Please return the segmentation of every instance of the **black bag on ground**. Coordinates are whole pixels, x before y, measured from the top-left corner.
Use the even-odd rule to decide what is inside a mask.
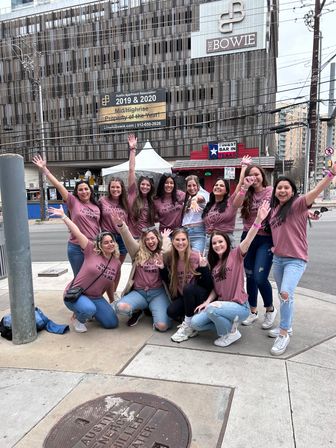
[[[77,301],[79,297],[83,294],[84,290],[83,288],[79,287],[70,287],[65,294],[64,299],[65,301],[74,303],[75,302]]]

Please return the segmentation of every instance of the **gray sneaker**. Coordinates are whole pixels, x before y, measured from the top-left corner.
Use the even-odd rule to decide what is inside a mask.
[[[266,311],[265,315],[264,316],[264,320],[261,326],[264,329],[269,329],[273,326],[277,313],[277,309],[274,307],[273,311]]]
[[[280,334],[280,328],[278,327],[270,330],[269,329],[268,336],[271,338],[277,338]],[[291,336],[293,335],[293,330],[291,327],[288,331],[288,335]]]
[[[198,335],[198,332],[190,326],[183,322],[177,332],[172,335],[171,338],[172,341],[180,343]]]
[[[290,342],[290,338],[288,334],[285,336],[279,335],[276,339],[271,350],[271,354],[274,356],[278,356],[283,354],[286,350]]]
[[[247,326],[254,324],[252,323],[258,319],[258,312],[256,313],[251,313],[251,311],[249,315],[243,322],[242,320],[242,325]]]

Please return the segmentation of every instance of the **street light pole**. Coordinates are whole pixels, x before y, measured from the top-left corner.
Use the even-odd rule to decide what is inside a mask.
[[[37,51],[36,45],[34,43],[34,55],[33,59],[27,54],[23,55],[21,47],[16,44],[12,44],[12,48],[16,54],[15,47],[19,50],[20,54],[19,59],[24,69],[28,74],[29,78],[37,92],[39,103],[40,132],[41,142],[41,156],[46,162],[45,132],[43,114],[43,103],[41,83],[39,72],[39,54]],[[39,174],[40,203],[40,215],[42,221],[48,220],[48,212],[47,214],[48,206],[47,183],[45,174]]]

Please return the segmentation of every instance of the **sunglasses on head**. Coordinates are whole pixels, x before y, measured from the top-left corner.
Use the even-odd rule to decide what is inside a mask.
[[[151,227],[146,227],[141,229],[141,230],[143,233],[147,233],[152,231],[157,230],[156,226],[149,226]]]
[[[321,210],[315,210],[314,213],[315,216],[318,216],[323,213],[327,211],[328,211],[330,210],[326,207],[322,206],[320,209]]]

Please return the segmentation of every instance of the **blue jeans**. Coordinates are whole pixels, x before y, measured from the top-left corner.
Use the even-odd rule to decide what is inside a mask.
[[[280,328],[286,330],[290,329],[292,326],[294,311],[294,292],[306,268],[307,263],[304,260],[287,257],[281,257],[274,255],[273,264],[273,273],[279,294],[280,298]],[[288,293],[288,299],[284,300],[281,296],[281,293]]]
[[[202,225],[194,227],[190,227],[186,226],[186,227],[190,241],[191,247],[194,251],[198,251],[202,254],[204,250],[205,246],[206,235],[205,234],[205,227],[203,223]]]
[[[249,315],[250,311],[248,302],[241,304],[230,301],[221,301],[221,307],[212,306],[211,304],[204,310],[199,313],[194,315],[191,322],[191,326],[198,331],[216,330],[217,334],[220,336],[226,335],[227,333],[231,332],[232,326],[234,322],[240,322],[246,319]]]
[[[115,312],[112,308],[110,304],[102,297],[100,298],[92,299],[82,294],[77,301],[73,303],[64,300],[64,302],[68,309],[74,312],[78,321],[84,323],[88,320],[94,317],[96,321],[100,323],[103,328],[110,329],[118,327],[118,318]]]
[[[159,323],[163,323],[169,327],[171,326],[171,320],[167,314],[167,309],[170,302],[165,290],[162,286],[161,288],[150,289],[146,291],[147,290],[133,290],[120,299],[117,305],[118,312],[121,314],[127,314],[130,318],[134,310],[143,310],[149,308],[152,314],[154,326]],[[126,313],[119,309],[119,304],[123,303],[130,305],[130,311]]]
[[[268,278],[272,266],[273,254],[271,250],[272,246],[273,246],[272,237],[267,235],[257,235],[252,242],[244,260],[244,265],[246,276],[246,285],[249,303],[252,308],[257,307],[257,302],[258,290],[259,290],[266,308],[272,307],[273,303],[272,288]],[[246,236],[247,232],[243,232],[241,239],[242,241]]]
[[[73,244],[75,243],[68,242],[67,252],[68,258],[69,261],[74,275],[75,276],[77,275],[84,261],[84,256],[83,252],[81,248],[78,244]]]

